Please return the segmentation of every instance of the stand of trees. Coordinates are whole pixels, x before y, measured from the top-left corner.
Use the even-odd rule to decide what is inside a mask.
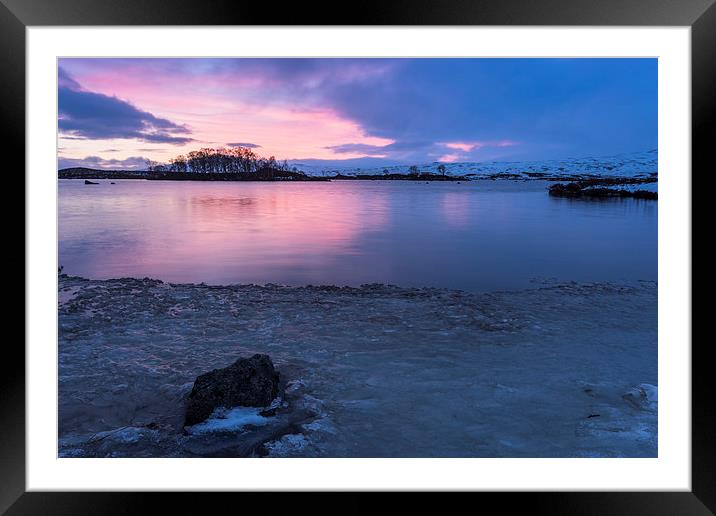
[[[292,170],[287,161],[277,162],[274,156],[267,158],[260,157],[249,148],[241,147],[233,148],[203,148],[197,151],[192,151],[186,155],[181,155],[169,160],[169,164],[162,164],[147,160],[147,170],[151,172],[211,173],[250,173],[268,169],[285,172],[296,171],[295,166]]]

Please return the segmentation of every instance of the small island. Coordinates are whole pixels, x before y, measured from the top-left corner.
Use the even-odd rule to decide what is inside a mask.
[[[376,170],[348,173],[344,170],[331,171],[331,175],[321,175],[309,174],[289,164],[287,160],[279,163],[274,156],[267,158],[259,156],[249,148],[240,146],[231,148],[205,148],[175,157],[165,164],[148,160],[144,170],[105,170],[82,167],[66,168],[58,170],[58,179],[84,179],[86,185],[99,184],[90,180],[137,179],[159,181],[212,181],[289,182],[372,181],[454,182],[484,180],[529,181],[533,180],[553,182],[547,189],[549,196],[586,200],[627,198],[657,200],[658,176],[656,172],[643,173],[630,177],[595,176],[591,173],[566,174],[563,167],[553,171],[544,167],[539,172],[525,168],[513,167],[507,170],[490,170],[486,167],[481,173],[466,173],[456,174],[442,163],[421,167],[415,165],[399,170],[382,169],[382,173]]]
[[[313,176],[290,166],[286,160],[279,162],[272,156],[268,158],[260,157],[250,149],[245,147],[235,147],[230,149],[222,148],[217,149],[205,148],[172,158],[167,165],[148,160],[146,170],[104,170],[81,167],[65,168],[58,171],[58,179],[134,179],[190,181],[320,181],[343,180],[396,180],[419,181],[466,181],[470,179],[465,176],[447,175],[444,165],[438,173],[422,171],[416,166],[411,166],[407,174],[395,173],[345,175],[338,171],[332,176]]]

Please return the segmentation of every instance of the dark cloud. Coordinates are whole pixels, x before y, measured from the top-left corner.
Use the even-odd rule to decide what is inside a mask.
[[[242,147],[251,149],[252,148],[259,148],[262,146],[257,144],[251,143],[227,143],[226,145],[229,147]]]
[[[319,103],[330,106],[344,117],[354,121],[369,135],[395,140],[395,144],[382,149],[391,157],[410,160],[436,158],[445,151],[439,144],[449,142],[494,142],[506,140],[519,143],[513,146],[483,145],[468,153],[461,153],[460,160],[477,160],[507,157],[536,159],[560,156],[619,153],[654,148],[657,140],[657,64],[655,59],[413,59],[401,61],[388,73],[366,80],[324,82],[319,93],[312,94]],[[410,142],[422,142],[422,146],[398,148]],[[376,148],[365,148],[367,152],[376,153]]]
[[[58,88],[65,88],[75,90],[80,90],[82,89],[79,83],[72,78],[62,67],[58,67]]]
[[[116,97],[106,95],[85,90],[60,67],[59,72],[58,103],[59,111],[58,128],[64,137],[87,139],[136,139],[147,142],[156,143],[183,144],[194,141],[192,137],[182,136],[192,133],[187,127],[156,116]]]
[[[108,159],[97,156],[87,156],[83,158],[58,158],[58,169],[78,167],[84,167],[98,169],[131,170],[142,170],[146,169],[147,158],[140,156],[135,156],[124,159]]]
[[[493,142],[507,140],[519,143],[510,147],[482,145],[460,155],[460,159],[475,160],[503,158],[536,159],[576,155],[600,155],[641,150],[655,147],[657,136],[657,65],[655,59],[280,59],[239,60],[211,64],[225,71],[231,69],[260,79],[260,91],[252,98],[258,102],[296,104],[330,109],[359,125],[366,135],[391,139],[396,143],[386,146],[346,143],[332,148],[336,153],[363,152],[367,156],[384,155],[393,159],[413,161],[437,159],[447,151],[439,144],[449,142]]]

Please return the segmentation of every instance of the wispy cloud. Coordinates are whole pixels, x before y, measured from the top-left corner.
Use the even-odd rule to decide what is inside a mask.
[[[252,148],[259,148],[262,146],[257,144],[251,143],[246,143],[240,142],[238,143],[227,143],[226,145],[233,148],[236,147],[242,147],[251,149]]]

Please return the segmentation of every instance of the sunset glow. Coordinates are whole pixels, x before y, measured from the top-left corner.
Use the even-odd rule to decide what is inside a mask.
[[[482,59],[167,59],[62,58],[58,68],[59,128],[58,167],[87,166],[98,168],[144,168],[146,159],[161,162],[203,147],[220,148],[243,142],[262,156],[295,161],[311,160],[338,166],[409,164],[440,162],[527,159],[638,151],[656,146],[655,122],[655,60],[583,59],[538,59],[516,60]],[[578,99],[580,116],[574,117],[574,107],[564,99]],[[526,101],[535,91],[542,97],[538,105]],[[603,110],[605,105],[620,105],[619,110]]]

